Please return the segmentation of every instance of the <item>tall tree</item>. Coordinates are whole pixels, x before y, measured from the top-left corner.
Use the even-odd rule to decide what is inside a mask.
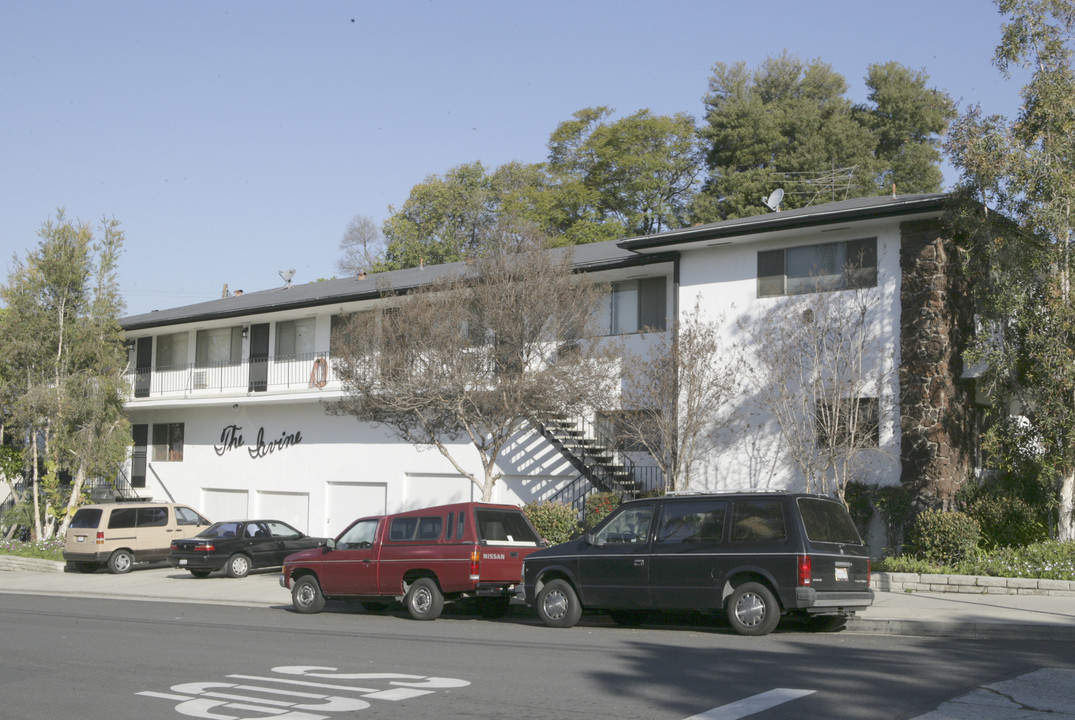
[[[92,476],[114,479],[130,444],[130,430],[123,409],[126,387],[122,374],[128,360],[118,319],[123,307],[116,276],[117,262],[124,242],[118,221],[104,219],[97,235],[89,224],[68,220],[61,210],[55,219],[42,224],[39,246],[22,261],[16,258],[8,282],[0,291],[9,311],[2,316],[3,360],[11,365],[11,377],[18,399],[13,403],[12,422],[27,441],[36,508],[41,500],[37,482],[37,453],[73,478],[65,507],[51,507],[51,516],[65,529],[67,518],[80,501],[83,483]],[[35,518],[35,533],[40,537],[45,529],[39,509]]]
[[[1017,457],[1032,449],[1045,480],[1054,487],[1058,511],[1058,535],[1065,540],[1075,539],[1072,515],[1075,474],[1075,314],[1072,303],[1071,280],[1073,266],[1072,207],[1075,197],[1075,88],[1072,58],[1075,24],[1075,3],[1071,0],[997,0],[997,7],[1006,20],[993,62],[1006,77],[1018,65],[1032,70],[1030,82],[1021,89],[1022,109],[1014,121],[998,115],[985,116],[979,107],[972,107],[956,122],[946,146],[961,174],[962,191],[975,203],[953,217],[966,238],[974,299],[984,325],[970,359],[984,361],[984,381],[997,399],[994,422],[986,440],[1002,455]],[[1022,417],[1028,428],[1018,433],[1006,432],[1010,412]],[[997,209],[1002,217],[980,208]]]
[[[699,174],[701,161],[693,118],[684,113],[668,116],[658,116],[645,109],[614,121],[608,121],[613,110],[603,106],[578,110],[571,120],[561,123],[549,138],[548,172],[560,183],[561,190],[575,197],[575,221],[590,225],[609,224],[623,235],[646,235],[681,226]],[[581,230],[570,226],[562,229],[570,235]]]
[[[894,63],[870,66],[866,79],[871,105],[856,106],[846,96],[846,79],[820,60],[805,62],[786,54],[767,60],[754,72],[744,64],[715,64],[705,99],[706,124],[701,130],[710,177],[691,209],[694,221],[708,222],[767,212],[762,200],[777,188],[785,189],[786,206],[795,209],[815,202],[882,194],[896,181],[903,192],[932,192],[940,189],[938,139],[954,112],[954,103],[944,94],[926,87],[927,77]]]
[[[518,226],[502,218],[478,234],[480,252],[457,273],[402,295],[386,286],[380,309],[353,314],[346,331],[334,338],[336,368],[348,394],[338,409],[361,420],[385,426],[406,442],[437,449],[461,475],[469,479],[488,501],[501,474],[499,462],[507,444],[532,422],[553,416],[577,414],[608,394],[608,372],[596,344],[574,339],[586,336],[595,315],[598,291],[585,277],[573,274],[569,251],[544,249],[545,239],[527,226]],[[482,470],[478,473],[459,448],[468,444],[476,453]]]
[[[381,232],[374,220],[367,216],[355,216],[350,222],[339,245],[343,255],[337,262],[337,270],[349,276],[356,276],[365,272],[369,272],[384,260],[385,244]]]

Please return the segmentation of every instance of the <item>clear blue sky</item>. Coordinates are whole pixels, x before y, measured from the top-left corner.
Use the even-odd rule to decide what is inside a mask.
[[[542,162],[551,130],[581,107],[608,104],[622,116],[646,107],[658,114],[685,112],[699,118],[713,63],[744,61],[753,67],[784,50],[803,59],[821,58],[849,80],[853,100],[865,101],[863,78],[869,64],[894,60],[925,73],[959,102],[1012,116],[1018,106],[1019,81],[1005,81],[990,63],[1002,20],[989,0],[770,2],[591,0],[428,0],[195,2],[0,0],[0,258],[5,282],[14,256],[25,257],[42,223],[64,206],[68,216],[89,221],[115,216],[127,233],[120,278],[130,315],[219,297],[223,284],[250,292],[282,285],[278,270],[296,268],[296,284],[332,276],[342,233],[355,214],[383,221],[424,177],[476,159],[492,168],[509,161]]]

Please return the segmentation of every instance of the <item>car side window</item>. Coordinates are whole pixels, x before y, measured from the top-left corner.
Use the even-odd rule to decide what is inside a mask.
[[[262,523],[247,523],[244,533],[247,538],[262,538],[270,536],[267,530]]]
[[[295,538],[299,537],[303,534],[293,527],[282,522],[267,522],[268,531],[273,537],[280,538]]]
[[[197,525],[201,522],[206,522],[204,518],[202,518],[194,511],[189,508],[183,507],[175,507],[177,525]]]
[[[643,505],[638,507],[633,506],[622,510],[594,535],[596,545],[617,544],[647,543],[654,509],[653,505]]]
[[[734,506],[731,530],[731,541],[740,543],[757,542],[776,542],[785,540],[787,536],[783,503],[779,500],[750,500],[736,502]]]
[[[350,549],[364,549],[372,547],[376,534],[378,523],[378,519],[371,519],[358,522],[351,526],[339,539],[336,544],[337,549],[343,550]]]
[[[727,502],[670,502],[664,504],[656,538],[658,544],[707,543],[712,544],[722,542]]]
[[[126,529],[136,527],[136,508],[114,508],[110,514],[108,525],[108,529]]]

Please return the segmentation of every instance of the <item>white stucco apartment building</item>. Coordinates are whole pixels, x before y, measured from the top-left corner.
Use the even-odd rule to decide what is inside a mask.
[[[136,496],[191,504],[212,519],[273,516],[315,534],[334,535],[358,516],[477,498],[475,489],[437,451],[421,450],[397,440],[389,431],[329,411],[344,391],[334,374],[330,342],[335,317],[378,303],[385,281],[398,291],[424,284],[441,273],[459,272],[459,266],[445,265],[282,287],[124,318],[121,322],[129,342],[132,396],[127,405],[134,432],[134,452],[124,474]],[[875,264],[884,340],[902,366],[881,406],[883,425],[872,481],[882,484],[918,482],[959,469],[964,454],[958,430],[940,438],[915,390],[923,374],[947,380],[951,391],[943,403],[964,401],[956,348],[924,361],[931,371],[905,362],[908,345],[918,346],[912,327],[937,314],[927,306],[937,300],[936,291],[909,301],[908,290],[922,271],[909,255],[934,257],[946,242],[937,229],[945,195],[917,195],[853,200],[574,248],[573,263],[611,288],[601,319],[606,331],[639,345],[653,339],[642,327],[670,333],[677,316],[699,304],[706,312],[724,316],[727,332],[735,333],[736,319],[758,313],[790,291],[803,264],[863,251]],[[743,437],[722,447],[706,460],[703,489],[796,486],[796,474],[780,457],[779,436],[770,425],[748,421],[748,391],[731,411],[744,414]],[[495,501],[519,504],[552,497],[581,475],[566,452],[536,431],[522,434],[504,454]]]

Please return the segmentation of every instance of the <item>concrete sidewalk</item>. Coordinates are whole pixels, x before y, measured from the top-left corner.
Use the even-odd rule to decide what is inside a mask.
[[[856,616],[848,625],[849,632],[919,636],[937,636],[990,639],[1020,639],[1075,642],[1075,595],[980,594],[941,592],[891,592],[879,591],[872,607]],[[186,572],[166,566],[137,567],[126,575],[111,575],[104,571],[88,574],[64,571],[63,563],[44,561],[26,561],[8,556],[0,556],[0,593],[35,594],[270,607],[291,607],[290,593],[278,584],[277,570],[255,571],[243,579],[231,579],[216,573],[207,578],[197,579]]]

